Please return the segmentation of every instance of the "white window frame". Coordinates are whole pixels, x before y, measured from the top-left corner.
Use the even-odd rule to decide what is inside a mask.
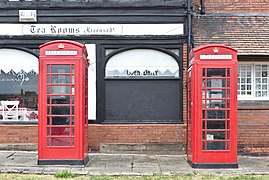
[[[263,62],[239,62],[238,65],[238,71],[239,71],[239,67],[244,65],[249,66],[251,66],[251,95],[239,95],[238,93],[238,100],[269,100],[269,74],[269,70],[266,71],[268,71],[267,84],[267,93],[268,95],[265,97],[256,97],[256,85],[255,70],[255,66],[258,65],[265,65],[269,66],[269,63]],[[238,73],[238,80],[241,79],[239,77],[239,73]],[[238,87],[240,84],[240,82],[238,81]]]

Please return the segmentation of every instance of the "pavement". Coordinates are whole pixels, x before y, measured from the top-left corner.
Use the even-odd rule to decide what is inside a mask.
[[[167,175],[207,174],[222,175],[231,175],[260,174],[269,174],[269,156],[238,156],[238,160],[239,168],[231,169],[194,169],[187,163],[185,155],[160,155],[138,154],[115,154],[93,153],[89,153],[89,161],[86,166],[70,165],[37,165],[37,151],[0,151],[0,173],[19,173],[42,174],[54,174],[58,172],[67,171],[77,174],[102,175],[154,175],[158,174]]]

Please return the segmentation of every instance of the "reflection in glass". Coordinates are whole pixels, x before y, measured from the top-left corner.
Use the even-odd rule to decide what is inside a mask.
[[[207,119],[225,119],[225,110],[207,110]]]
[[[209,108],[225,108],[226,104],[226,101],[224,100],[207,100],[206,103],[206,107]]]
[[[70,117],[68,116],[64,117],[52,117],[52,125],[70,125]]]
[[[221,88],[226,87],[226,83],[225,79],[208,79],[207,82],[207,87],[214,88]]]
[[[70,65],[52,65],[52,73],[70,73]]]
[[[70,115],[70,107],[68,106],[54,106],[50,107],[52,108],[52,115]]]
[[[70,104],[70,96],[51,96],[52,100],[52,104]]]
[[[226,69],[224,68],[208,68],[207,71],[207,77],[218,76],[225,77],[226,71]]]
[[[70,87],[68,86],[52,86],[52,94],[70,94]]]
[[[50,73],[50,65],[47,65],[47,73]]]
[[[51,137],[51,142],[50,146],[70,146],[70,138],[68,137]]]
[[[51,135],[63,136],[70,135],[71,131],[70,132],[71,128],[69,127],[52,127],[51,130]]]
[[[225,142],[207,142],[207,150],[225,150]]]
[[[207,137],[211,137],[213,139],[206,139],[209,140],[225,140],[225,132],[207,132]]]
[[[207,129],[225,129],[225,121],[207,121]]]
[[[52,84],[69,84],[70,82],[70,76],[68,75],[52,75]]]
[[[50,82],[50,76],[48,74],[47,79],[47,84],[50,84],[51,80]]]

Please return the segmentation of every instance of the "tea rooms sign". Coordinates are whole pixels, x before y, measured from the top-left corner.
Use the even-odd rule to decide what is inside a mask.
[[[184,28],[183,24],[0,24],[0,35],[35,35],[42,36],[46,35],[53,36],[58,36],[77,35],[75,36],[84,35],[184,35]]]

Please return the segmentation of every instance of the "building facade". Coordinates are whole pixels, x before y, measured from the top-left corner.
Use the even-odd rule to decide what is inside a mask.
[[[37,144],[37,119],[38,115],[37,98],[37,83],[39,46],[53,40],[71,40],[86,44],[90,60],[89,75],[89,149],[98,151],[103,146],[111,143],[134,144],[175,143],[184,145],[186,141],[187,87],[187,57],[190,46],[195,47],[205,44],[222,44],[230,46],[238,50],[239,69],[238,84],[238,146],[240,151],[247,152],[269,152],[269,144],[269,106],[268,102],[269,92],[269,80],[268,76],[269,66],[268,22],[269,18],[267,1],[226,1],[150,0],[137,0],[131,1],[119,0],[3,0],[0,3],[0,62],[1,66],[0,89],[1,110],[0,123],[0,129],[4,136],[0,136],[0,145],[5,148],[18,147],[26,149]]]
[[[187,10],[188,4],[186,0],[174,0],[170,1],[158,0],[139,0],[133,1],[117,0],[81,0],[75,1],[71,0],[17,1],[6,0],[0,2],[1,13],[0,24],[1,78],[1,113],[0,128],[5,136],[1,136],[0,143],[5,145],[37,143],[37,119],[38,115],[37,98],[37,83],[39,46],[49,41],[62,39],[76,41],[86,45],[90,60],[89,75],[89,145],[92,150],[99,150],[101,144],[114,143],[185,143],[186,126],[184,122],[184,109],[183,104],[184,90],[183,86],[184,60],[186,63],[188,26]]]

